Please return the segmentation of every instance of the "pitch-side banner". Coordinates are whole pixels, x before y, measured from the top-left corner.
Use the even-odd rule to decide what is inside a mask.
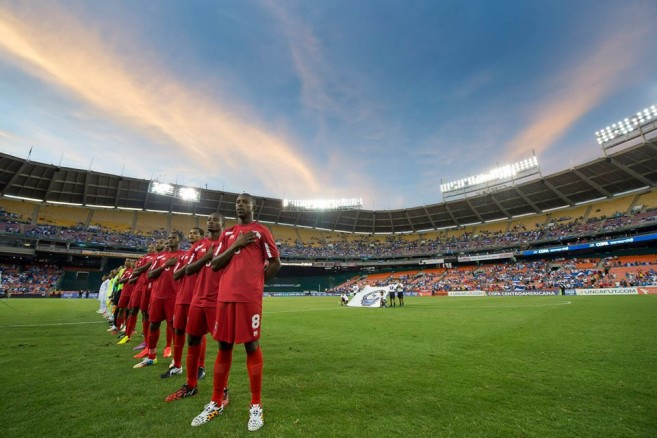
[[[450,297],[481,297],[486,296],[485,292],[483,291],[478,290],[474,291],[448,291],[447,295]]]
[[[521,291],[493,291],[487,292],[487,296],[548,296],[559,295],[559,291],[555,290],[525,290]]]
[[[638,295],[637,287],[628,287],[626,288],[605,288],[583,289],[576,288],[576,295],[580,296],[599,295]]]
[[[657,287],[653,286],[640,286],[642,287],[637,287],[638,294],[642,295],[649,294],[657,294]]]

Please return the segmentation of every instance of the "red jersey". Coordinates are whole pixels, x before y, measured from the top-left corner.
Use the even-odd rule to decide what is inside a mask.
[[[197,273],[190,275],[185,274],[179,282],[178,280],[178,293],[176,297],[176,304],[190,304],[192,300],[192,297],[197,276],[198,276],[198,271]],[[174,268],[174,272],[187,266],[190,262],[190,260],[196,260],[199,258],[194,256],[200,245],[201,239],[192,245],[192,246],[183,256],[179,258],[177,263]]]
[[[191,305],[199,307],[216,307],[217,295],[219,281],[221,277],[222,270],[216,271],[211,269],[211,260],[204,265],[198,273],[195,284]],[[214,257],[218,254],[220,239],[216,240],[212,240],[206,237],[200,241],[196,253],[193,258],[189,263],[192,263],[200,258],[204,257],[214,244],[215,248]]]
[[[178,285],[173,278],[173,267],[169,266],[164,269],[157,278],[153,279],[152,293],[152,297],[160,299],[175,299],[178,287]],[[180,258],[184,255],[184,251],[179,250],[174,252],[167,252],[159,253],[155,259],[149,270],[151,271],[163,266],[170,259],[174,257]]]
[[[218,301],[225,302],[261,302],[264,288],[264,280],[265,262],[269,259],[279,257],[279,253],[271,233],[266,227],[254,221],[248,224],[239,224],[223,232],[218,253],[223,252],[232,245],[240,233],[247,233],[253,230],[256,234],[256,240],[250,244],[234,253],[228,264],[223,268],[223,272],[219,287]]]
[[[133,269],[126,269],[120,279],[120,280],[124,280],[122,291],[122,295],[124,295],[129,296],[132,292],[134,288],[134,284],[129,283],[128,281],[132,275],[133,271]]]
[[[135,290],[146,290],[150,281],[147,274],[148,270],[142,272],[138,278],[135,284]],[[157,254],[146,254],[138,260],[136,264],[135,269],[148,265],[152,262]]]

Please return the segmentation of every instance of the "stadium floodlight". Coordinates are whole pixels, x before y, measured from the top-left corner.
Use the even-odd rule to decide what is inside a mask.
[[[177,196],[181,199],[186,201],[190,201],[197,202],[200,200],[200,192],[194,188],[186,187],[179,187],[177,191]]]
[[[166,183],[161,183],[157,181],[151,181],[149,188],[149,192],[161,195],[172,196],[174,192],[174,186],[170,184]]]
[[[523,177],[538,172],[538,162],[536,156],[508,165],[503,166],[492,170],[486,173],[477,175],[446,183],[440,184],[440,189],[443,194],[458,191],[474,191],[490,183],[495,183],[519,177]]]
[[[601,145],[623,135],[629,134],[657,118],[657,105],[653,105],[649,107],[637,112],[634,116],[626,118],[595,132],[597,142]]]
[[[340,199],[328,199],[306,200],[293,200],[283,199],[283,208],[289,210],[315,210],[319,211],[334,210],[350,210],[361,209],[363,201],[362,198],[344,198]]]
[[[46,200],[46,203],[58,205],[71,206],[83,206],[83,204],[79,203],[64,202],[58,201],[54,201]]]
[[[193,188],[155,181],[151,181],[148,189],[149,193],[166,196],[175,197],[186,201],[199,202],[200,198],[200,190]]]

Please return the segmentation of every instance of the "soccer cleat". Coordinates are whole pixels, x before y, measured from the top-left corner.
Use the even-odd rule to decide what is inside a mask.
[[[143,342],[142,342],[138,345],[133,348],[133,350],[138,351],[136,350],[141,350],[145,349],[147,345],[145,341]]]
[[[110,332],[115,332],[117,329],[118,328],[114,325],[113,325],[105,331]]]
[[[204,367],[199,367],[198,369],[197,380],[201,380],[206,377],[206,372]]]
[[[166,397],[165,402],[170,402],[193,396],[199,393],[196,387],[190,389],[186,382],[181,388],[173,393]]]
[[[123,336],[117,343],[118,345],[122,345],[125,344],[130,341],[130,337],[128,336]]]
[[[222,402],[222,406],[224,407],[228,406],[230,399],[229,392],[228,388],[224,388],[223,393]]]
[[[181,366],[180,368],[173,366],[175,367],[169,367],[167,371],[160,376],[162,378],[169,378],[175,375],[182,374],[183,370]]]
[[[172,356],[172,354],[171,347],[168,347],[168,346],[164,349],[163,356],[163,357],[167,358]]]
[[[147,355],[148,357],[148,348],[144,348],[142,351],[134,355],[133,358],[145,358]]]
[[[157,359],[153,359],[145,358],[140,362],[133,366],[133,368],[137,369],[138,368],[143,368],[157,364]]]
[[[247,425],[249,431],[256,431],[260,429],[264,424],[264,420],[263,411],[261,405],[255,404],[250,407],[249,413],[249,419]]]
[[[203,411],[192,420],[191,426],[199,426],[204,424],[215,418],[223,413],[223,406],[219,406],[216,402],[212,401],[205,406]]]

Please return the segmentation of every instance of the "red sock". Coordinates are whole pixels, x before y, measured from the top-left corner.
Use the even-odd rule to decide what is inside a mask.
[[[263,361],[262,353],[259,346],[255,351],[247,352],[246,360],[252,398],[251,404],[261,404],[261,387],[262,383]]]
[[[214,368],[214,380],[212,400],[221,406],[223,397],[223,389],[226,387],[231,366],[233,350],[220,350],[218,352]]]
[[[136,314],[131,314],[128,318],[126,333],[127,336],[131,337],[134,332],[136,326],[138,315]]]
[[[186,373],[187,377],[187,383],[189,388],[193,388],[197,386],[198,382],[199,357],[201,349],[201,345],[190,346],[188,345],[186,364],[187,369]]]
[[[148,343],[149,352],[148,357],[150,359],[155,359],[157,355],[157,344],[159,340],[160,332],[160,328],[155,330],[149,330]]]
[[[205,369],[206,346],[206,339],[205,334],[202,338],[200,346],[201,347],[199,359],[199,367],[204,367]]]
[[[171,323],[167,322],[166,331],[166,347],[170,348],[172,344],[172,342],[174,335],[173,328]]]
[[[181,367],[181,363],[185,341],[185,334],[183,330],[181,334],[174,334],[174,343],[173,362],[175,367],[179,368]]]
[[[148,342],[149,324],[150,324],[149,321],[148,317],[142,316],[142,331],[144,338],[145,341]]]
[[[117,318],[116,324],[115,324],[118,330],[119,329],[120,330],[122,326],[125,321],[125,312],[121,309],[120,311],[119,309],[119,314]]]

